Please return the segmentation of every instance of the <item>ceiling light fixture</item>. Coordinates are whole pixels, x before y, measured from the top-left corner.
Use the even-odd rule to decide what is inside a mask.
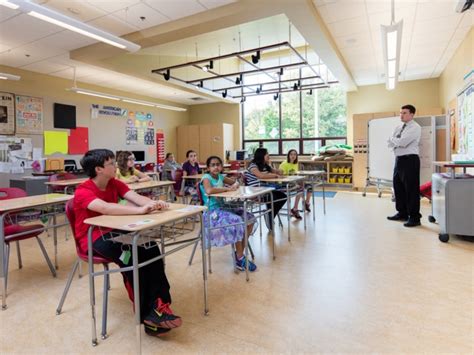
[[[393,90],[398,82],[400,59],[401,40],[403,25],[403,20],[396,23],[395,22],[394,0],[392,0],[391,5],[392,6],[391,13],[391,24],[387,26],[385,25],[381,25],[383,56],[386,76],[386,88],[389,90]]]
[[[259,61],[261,57],[260,56],[260,51],[257,51],[255,55],[251,55],[252,63],[254,64],[258,64]]]
[[[166,105],[156,103],[147,101],[134,99],[126,97],[118,96],[90,90],[80,88],[76,87],[71,88],[66,90],[80,94],[97,97],[103,98],[116,101],[120,101],[134,104],[147,106],[160,108],[169,110],[178,111],[187,111],[187,109],[182,107]]]
[[[278,100],[279,97],[279,93],[276,93],[273,97],[273,98],[275,101]]]
[[[208,72],[208,71],[213,69],[214,67],[212,59],[209,64],[202,67],[202,70],[206,72]]]
[[[130,52],[137,52],[141,47],[136,44],[104,31],[67,16],[43,6],[24,0],[0,0],[0,4],[12,8],[12,5],[21,11],[31,16],[67,29],[119,48],[124,49]]]
[[[243,75],[241,74],[236,78],[235,83],[237,85],[239,85],[243,83]]]
[[[168,69],[163,75],[164,79],[167,81],[171,80],[170,79],[170,70]]]
[[[20,76],[6,73],[0,73],[0,80],[14,80],[16,81],[21,79],[21,77]]]
[[[223,93],[222,91],[222,97],[225,98],[226,98],[228,93],[226,89]]]

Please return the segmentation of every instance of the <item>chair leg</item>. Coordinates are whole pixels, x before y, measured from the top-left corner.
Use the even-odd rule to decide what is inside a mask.
[[[108,295],[108,291],[110,282],[109,275],[108,273],[104,275],[104,279],[103,300],[103,304],[102,325],[101,339],[106,339],[107,337],[107,317]],[[107,271],[109,270],[108,264],[103,264],[104,270]]]
[[[237,269],[237,264],[236,266],[237,260],[235,246],[232,244],[230,244],[231,248],[231,255],[233,263],[234,273],[238,274],[239,273],[239,269]]]
[[[22,261],[20,247],[19,241],[17,241],[19,240],[15,241],[16,245],[18,260],[19,269],[22,269]]]
[[[36,239],[38,243],[46,261],[48,265],[53,276],[54,277],[56,277],[56,272],[54,267],[46,251],[42,242],[39,237],[36,237]]]
[[[249,251],[251,255],[251,256],[253,262],[255,260],[255,256],[252,249],[250,242],[248,240],[248,245]]]
[[[277,214],[277,216],[279,223],[280,228],[283,228],[283,225],[279,214]]]
[[[80,258],[77,258],[68,276],[67,282],[64,290],[59,303],[56,311],[56,315],[59,315],[61,312],[70,287],[75,274],[78,268],[80,262]]]
[[[4,280],[5,288],[5,298],[6,296],[7,289],[8,275],[9,259],[10,249],[10,245],[7,243],[5,243],[4,252],[5,252],[4,259],[4,266],[5,276]]]
[[[199,242],[199,241],[198,239],[194,245],[191,256],[190,257],[189,262],[189,266],[191,266],[193,259],[194,256]]]

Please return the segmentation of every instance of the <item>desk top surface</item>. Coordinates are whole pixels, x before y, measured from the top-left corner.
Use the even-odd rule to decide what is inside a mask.
[[[169,186],[174,184],[174,182],[172,181],[152,181],[154,180],[150,181],[140,182],[127,184],[128,187],[132,190],[137,190],[150,188],[163,187]]]
[[[84,223],[95,226],[116,229],[131,232],[144,230],[174,221],[183,218],[195,215],[204,211],[207,207],[172,203],[168,209],[161,211],[156,211],[152,213],[144,215],[116,215],[118,216],[104,215],[86,219]]]
[[[0,200],[0,212],[6,212],[24,209],[29,208],[40,207],[40,206],[58,203],[63,203],[74,197],[71,195],[69,195],[53,193],[54,194],[47,194],[31,196],[17,198],[5,200]]]
[[[300,170],[302,171],[297,171],[297,175],[308,176],[315,176],[326,175],[326,173],[325,171],[315,170]]]
[[[439,166],[453,168],[470,168],[474,167],[474,163],[456,163],[452,161],[434,161],[432,164],[436,166]]]
[[[48,182],[45,182],[46,185],[57,186],[62,186],[67,187],[65,186],[70,186],[79,185],[89,179],[87,178],[77,178],[79,179],[60,180]]]
[[[276,178],[268,178],[260,179],[261,182],[265,182],[284,183],[289,183],[299,181],[304,179],[304,177],[302,176],[292,175],[290,176],[283,176]]]
[[[269,187],[256,187],[244,186],[240,186],[238,190],[211,194],[212,197],[233,198],[250,199],[268,193],[275,188]]]
[[[203,174],[194,174],[196,175],[192,175],[182,176],[183,179],[188,180],[195,180],[200,179],[205,175]]]

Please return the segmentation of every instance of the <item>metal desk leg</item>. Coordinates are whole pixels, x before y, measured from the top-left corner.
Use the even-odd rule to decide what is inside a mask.
[[[208,203],[206,217],[206,225],[208,228],[208,233],[207,237],[208,245],[208,255],[209,271],[210,275],[212,273],[211,262],[211,215],[209,207],[210,207],[210,199],[208,199]]]
[[[137,244],[138,238],[138,234],[133,236],[132,247],[133,276],[134,300],[135,316],[135,320],[137,347],[137,354],[141,354],[141,328],[140,305],[139,282],[138,255]]]
[[[7,308],[6,301],[7,294],[6,293],[6,276],[7,278],[6,272],[5,257],[4,226],[4,222],[5,214],[1,214],[0,217],[0,281],[1,285],[0,286],[2,289],[2,310],[5,310]]]
[[[304,227],[305,231],[307,229],[306,214],[305,208],[306,204],[306,193],[305,184],[303,181],[303,190],[302,195],[303,207],[304,205],[303,210]]]
[[[323,180],[322,184],[323,194],[323,206],[324,216],[326,213],[326,205],[325,190],[325,184]]]
[[[90,226],[88,230],[88,260],[89,278],[90,300],[91,309],[92,323],[92,346],[96,346],[98,343],[97,341],[96,328],[95,301],[95,297],[94,272],[93,256],[92,237],[92,232],[94,228],[93,226]]]
[[[245,248],[244,250],[246,262],[245,268],[246,274],[246,280],[248,283],[249,279],[249,273],[248,266],[249,268],[248,251],[248,240],[247,221],[247,201],[245,198],[243,207],[244,215],[244,238]]]
[[[199,216],[201,225],[201,243],[202,259],[203,275],[204,297],[204,315],[208,315],[209,311],[207,293],[207,279],[208,281],[207,272],[206,248],[205,245],[206,245],[205,240],[205,227],[204,220],[202,212],[201,212]]]
[[[54,224],[53,231],[54,250],[55,262],[55,268],[57,271],[58,267],[58,256],[57,237],[57,215],[55,214],[53,214],[53,226]]]
[[[275,224],[273,224],[273,229],[271,230],[272,236],[273,257],[273,259],[274,261],[276,257],[275,254]],[[270,194],[271,210],[271,218],[273,221],[275,217],[274,212],[273,195],[270,190],[269,196]]]
[[[291,198],[289,192],[289,185],[287,182],[286,186],[287,200],[287,225],[288,237],[288,241],[291,242],[291,234],[290,230],[291,218]]]
[[[315,188],[316,186],[314,178],[312,181],[311,187],[312,185],[312,206],[313,222],[315,221],[315,192],[316,192]]]

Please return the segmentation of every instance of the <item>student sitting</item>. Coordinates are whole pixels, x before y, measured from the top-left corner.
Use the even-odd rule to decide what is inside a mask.
[[[244,174],[248,186],[260,186],[260,180],[264,180],[266,178],[276,178],[282,175],[282,171],[273,168],[269,165],[270,159],[267,148],[257,148],[254,154],[254,159],[251,161]],[[273,199],[274,216],[276,216],[282,207],[285,206],[287,195],[281,191],[274,190],[272,191]],[[270,214],[265,214],[265,221],[268,229],[273,230],[273,221],[271,218]],[[271,210],[271,204],[267,204],[267,208]]]
[[[201,173],[201,169],[199,168],[199,164],[197,160],[197,154],[194,150],[189,150],[186,154],[186,160],[182,166],[183,172],[183,176],[189,176],[196,175]],[[191,195],[192,203],[198,201],[198,197],[197,192],[195,188],[195,182],[192,180],[186,180],[184,190],[184,195]]]
[[[280,164],[279,168],[283,173],[285,175],[293,175],[297,173],[299,169],[298,164],[298,152],[294,149],[290,149],[287,155],[287,159]],[[294,207],[290,211],[292,216],[298,219],[302,219],[302,218],[298,211],[298,207],[301,196],[299,193],[295,198]],[[306,196],[305,205],[305,209],[307,212],[311,212],[310,207],[311,195],[312,191],[310,187]],[[303,190],[304,186],[304,182],[301,187]]]
[[[122,151],[118,154],[117,161],[116,178],[126,183],[131,183],[149,181],[151,180],[151,177],[134,168],[135,158],[133,154],[129,151]]]
[[[182,168],[181,164],[177,163],[174,157],[173,153],[167,152],[166,157],[163,167],[163,171],[165,179],[169,180],[173,180],[171,178],[171,172]]]
[[[81,249],[86,253],[88,248],[88,225],[83,222],[88,218],[104,215],[141,215],[168,208],[168,204],[162,201],[153,201],[130,190],[127,185],[115,178],[115,165],[113,152],[106,149],[96,149],[86,152],[80,163],[90,179],[79,185],[75,192],[74,199],[74,212],[76,217],[75,230],[75,236],[78,240]],[[160,259],[139,269],[140,301],[140,314],[141,320],[145,325],[145,331],[148,335],[159,336],[182,324],[181,318],[173,314],[170,308],[171,298],[169,290],[170,286],[164,271],[163,261]],[[112,241],[112,230],[108,228],[95,228],[92,236],[94,253],[114,262],[121,267],[132,266],[131,252],[123,250],[124,244]],[[138,247],[138,262],[141,263],[161,255],[157,244],[150,248]],[[122,272],[123,279],[130,299],[134,302],[133,279],[133,271]],[[128,205],[121,205],[117,203],[120,197],[128,201]]]
[[[239,183],[229,178],[222,175],[223,163],[220,157],[212,156],[207,159],[206,164],[208,172],[203,176],[199,186],[204,204],[209,209],[204,214],[204,223],[206,223],[206,241],[208,240],[210,231],[211,246],[221,247],[230,244],[235,245],[235,267],[241,271],[245,270],[246,263],[246,259],[243,253],[245,246],[245,228],[244,224],[236,225],[231,224],[243,223],[244,218],[242,214],[247,213],[247,221],[253,221],[247,227],[248,237],[253,233],[255,222],[255,218],[252,214],[240,209],[229,210],[224,209],[224,202],[221,198],[212,197],[212,194],[228,191],[234,191],[239,188]],[[257,266],[249,260],[249,271],[254,272],[257,268]],[[209,223],[211,228],[216,227],[222,228],[208,230]]]

